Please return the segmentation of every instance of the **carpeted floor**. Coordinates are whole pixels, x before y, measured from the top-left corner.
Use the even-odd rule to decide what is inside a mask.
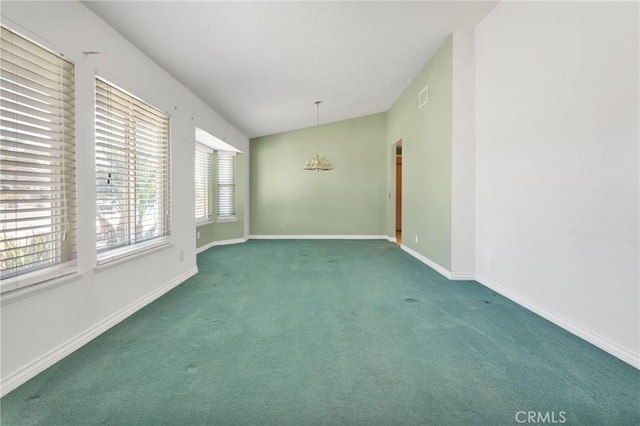
[[[145,424],[288,425],[408,425],[517,424],[534,412],[534,420],[570,424],[638,424],[640,420],[640,372],[475,282],[450,282],[386,241],[256,241],[210,249],[198,256],[199,274],[2,399],[1,425],[43,424],[48,425],[93,424],[141,425]]]

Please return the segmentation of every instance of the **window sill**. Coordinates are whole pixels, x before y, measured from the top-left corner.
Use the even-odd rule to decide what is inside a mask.
[[[197,228],[200,227],[209,225],[215,223],[215,221],[213,220],[209,220],[205,221],[197,222],[196,225]]]
[[[102,258],[98,255],[98,264],[92,269],[97,272],[98,272],[112,267],[147,255],[172,246],[173,242],[167,238],[166,240],[160,241],[154,241],[153,244],[139,244],[138,247],[133,248],[129,247],[125,249],[117,250],[117,249],[112,253],[102,255]]]
[[[236,222],[239,220],[235,217],[226,217],[222,218],[218,217],[216,222],[219,223],[231,223]]]
[[[0,304],[3,305],[41,293],[80,279],[83,274],[76,269],[74,269],[61,276],[26,286],[10,290],[3,291],[0,297]]]

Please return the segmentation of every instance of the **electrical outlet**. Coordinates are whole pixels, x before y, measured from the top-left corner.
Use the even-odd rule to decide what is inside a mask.
[[[200,239],[200,231],[197,231],[197,239]]]
[[[184,261],[184,251],[180,251],[180,261]]]
[[[419,241],[418,235],[415,235],[415,243],[418,243]]]

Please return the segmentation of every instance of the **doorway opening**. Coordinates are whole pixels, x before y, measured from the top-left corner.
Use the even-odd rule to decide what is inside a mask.
[[[402,139],[393,145],[393,152],[395,159],[394,164],[395,162],[395,229],[396,243],[401,246],[402,240]]]

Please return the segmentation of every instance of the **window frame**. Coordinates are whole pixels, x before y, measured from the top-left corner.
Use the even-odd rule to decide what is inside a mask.
[[[2,24],[2,44],[5,49],[2,88],[3,105],[1,116],[2,141],[0,175],[4,175],[0,184],[14,187],[3,194],[4,201],[14,200],[13,208],[0,208],[0,229],[15,236],[0,238],[0,294],[40,284],[66,281],[69,275],[77,273],[77,177],[75,124],[76,120],[75,105],[75,64],[61,55]],[[25,264],[8,267],[8,263],[29,256],[41,257]],[[45,237],[46,241],[34,242],[36,237]],[[21,251],[16,257],[10,254],[15,250]],[[49,227],[50,232],[35,233]],[[18,248],[10,247],[11,242],[18,244]],[[35,252],[24,254],[29,247]],[[26,235],[27,230],[33,233],[30,237]],[[19,240],[25,240],[25,245],[20,245]],[[33,199],[36,195],[43,198]]]
[[[228,223],[237,221],[237,214],[236,203],[237,205],[236,194],[237,168],[237,153],[232,151],[217,151],[216,168],[216,221],[219,223]],[[224,188],[232,188],[231,194],[232,202],[232,208],[230,213],[222,215],[220,214],[221,208],[221,190]],[[226,178],[222,176],[223,170],[221,162],[223,158],[232,158],[232,174],[233,174],[231,183],[222,183],[220,182]]]
[[[96,262],[98,267],[147,252],[171,244],[171,150],[170,115],[100,76],[95,76],[95,87],[96,92],[94,109],[95,127],[96,197]],[[151,217],[154,234],[144,237],[144,228],[148,211],[139,212],[140,207],[145,208],[148,199],[142,200],[137,187],[153,187],[155,172],[156,191],[151,193],[152,209],[157,211]],[[118,223],[115,228],[111,222],[105,225],[104,220],[113,219],[113,211],[101,218],[101,207],[105,207],[103,202],[109,199],[109,188],[115,187],[121,197],[112,197],[110,204],[115,201]],[[100,232],[100,227],[112,228],[116,239],[115,243],[100,244],[104,239],[104,232]],[[144,132],[153,134],[157,132],[157,141],[148,135],[144,136]],[[157,169],[148,165],[157,162]],[[151,183],[144,181],[145,174]],[[159,230],[154,230],[159,223]],[[115,99],[112,105],[111,96]]]

